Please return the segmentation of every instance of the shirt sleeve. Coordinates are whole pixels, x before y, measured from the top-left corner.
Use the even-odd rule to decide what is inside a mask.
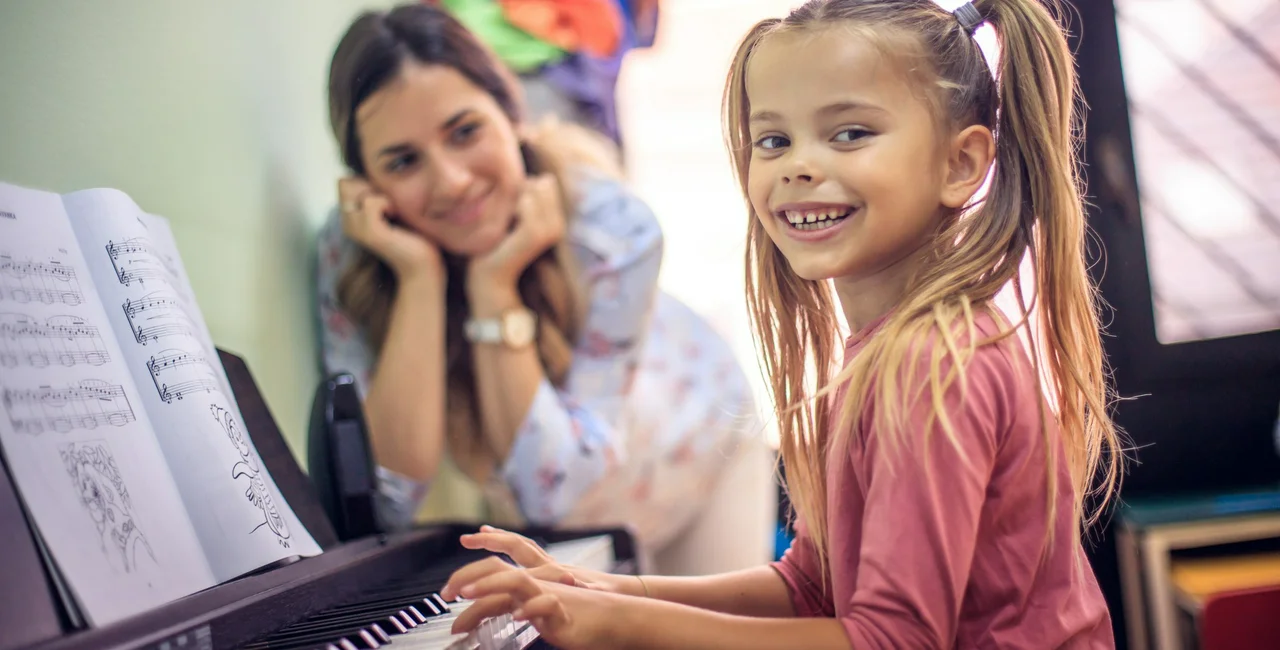
[[[857,578],[852,600],[842,621],[854,648],[950,648],[954,644],[963,596],[969,579],[985,495],[993,471],[998,445],[1009,418],[1014,368],[998,344],[979,347],[967,365],[964,386],[958,378],[942,395],[943,411],[954,428],[954,443],[935,421],[932,432],[925,433],[931,421],[933,395],[928,383],[929,358],[926,352],[916,360],[915,378],[924,385],[909,409],[898,447],[889,448],[874,434],[852,442],[865,446],[853,469],[860,474],[866,490]],[[863,415],[865,423],[871,423],[877,406],[873,402]],[[941,364],[944,377],[949,364]]]
[[[318,254],[316,271],[318,316],[320,320],[320,341],[323,372],[326,376],[343,372],[352,374],[356,379],[356,386],[362,400],[367,396],[371,374],[376,360],[359,328],[338,306],[336,288],[338,276],[359,251],[356,244],[343,236],[335,210],[320,232],[318,239]],[[418,507],[426,493],[427,485],[380,466],[376,470],[378,485],[378,510],[384,524],[393,529],[405,528],[412,524]]]
[[[557,390],[545,378],[519,431],[502,472],[526,520],[549,526],[568,514],[584,493],[596,483],[614,463],[623,462],[627,431],[621,424],[623,408],[630,393],[654,307],[664,244],[659,224],[647,205],[613,181],[597,181],[586,190],[572,234],[582,268],[588,309],[565,388]]]
[[[801,618],[824,617],[830,618],[835,616],[832,599],[824,595],[821,569],[804,521],[797,519],[795,528],[796,534],[790,546],[781,559],[771,564],[772,568],[780,575],[786,585],[796,616]],[[829,583],[827,589],[831,588]]]

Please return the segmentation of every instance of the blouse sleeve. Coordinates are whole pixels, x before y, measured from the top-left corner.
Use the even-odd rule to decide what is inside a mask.
[[[629,394],[655,304],[663,244],[660,227],[649,207],[614,181],[598,180],[588,184],[570,235],[584,273],[588,310],[565,388],[557,389],[544,380],[518,433],[502,473],[527,521],[551,525],[567,514],[578,500],[624,454],[627,433],[620,425],[622,411]]]
[[[320,323],[320,342],[323,371],[326,376],[342,372],[351,373],[356,379],[356,386],[362,399],[366,396],[376,357],[369,348],[361,331],[338,306],[336,288],[338,276],[358,251],[358,246],[343,235],[335,210],[319,233],[317,268],[317,304]],[[427,485],[382,467],[376,467],[379,491],[378,502],[379,515],[389,528],[402,528],[411,525],[419,505],[426,493]]]

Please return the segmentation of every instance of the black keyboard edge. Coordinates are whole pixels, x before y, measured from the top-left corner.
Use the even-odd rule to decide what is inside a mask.
[[[35,647],[30,650],[154,650],[183,647],[193,650],[232,650],[238,646],[349,598],[364,588],[404,572],[418,570],[462,550],[457,541],[461,529],[455,525],[416,529],[391,535],[354,541],[271,571],[247,576],[185,597],[135,617],[104,627],[80,631]]]

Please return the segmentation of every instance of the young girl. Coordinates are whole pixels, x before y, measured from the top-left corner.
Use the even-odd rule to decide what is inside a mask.
[[[558,647],[780,648],[1111,648],[1114,641],[1108,613],[1080,543],[1084,501],[1096,476],[1104,505],[1118,482],[1118,436],[1107,416],[1108,396],[1094,296],[1083,258],[1084,220],[1075,155],[1075,80],[1070,53],[1055,14],[1038,0],[982,0],[948,13],[930,0],[812,0],[781,21],[762,21],[743,40],[727,83],[725,119],[740,181],[750,204],[748,299],[778,405],[787,482],[797,515],[798,538],[781,561],[771,567],[701,578],[610,576],[557,566],[525,539],[491,529],[463,540],[468,546],[507,552],[524,570],[491,559],[463,568],[452,577],[445,595],[475,599],[454,629],[471,629],[481,617],[512,610]],[[1035,301],[1011,321],[993,305],[998,292],[1019,280],[1019,266],[1029,252]],[[1001,56],[994,78],[972,33],[984,21],[1000,36]],[[854,334],[846,341],[843,369],[829,377],[838,327],[831,287]]]

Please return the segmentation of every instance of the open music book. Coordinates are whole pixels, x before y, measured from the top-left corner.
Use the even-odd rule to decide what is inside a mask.
[[[284,500],[247,433],[165,219],[145,213],[125,194],[108,188],[61,195],[0,183],[0,447],[26,508],[76,605],[92,626],[109,623],[286,559],[318,554],[321,550]]]

